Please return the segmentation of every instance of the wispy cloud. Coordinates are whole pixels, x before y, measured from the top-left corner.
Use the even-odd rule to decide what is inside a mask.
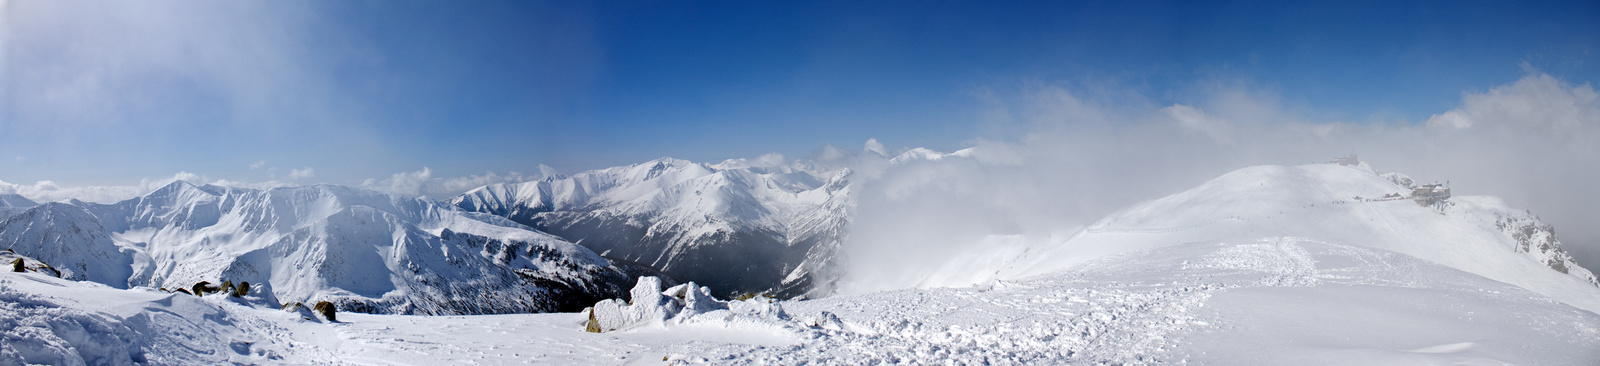
[[[138,4],[69,2],[11,3],[8,45],[18,57],[12,66],[29,68],[30,72],[8,74],[17,78],[6,82],[16,90],[28,92],[12,94],[19,123],[55,124],[60,131],[76,130],[86,125],[127,123],[141,111],[164,115],[194,110],[189,104],[164,112],[174,101],[160,100],[184,91],[153,77],[172,77],[218,93],[235,118],[253,123],[286,123],[295,111],[325,111],[326,84],[318,82],[316,67],[301,40],[309,36],[306,24],[310,17],[297,6],[250,2],[196,4],[157,1]],[[139,123],[159,123],[141,119]]]
[[[248,155],[307,157],[283,150],[284,145],[333,152],[324,158],[342,163],[381,150],[365,108],[371,103],[341,90],[363,86],[344,84],[329,76],[336,68],[369,62],[361,41],[347,32],[338,32],[312,2],[192,2],[170,1],[124,2],[48,1],[8,3],[5,31],[6,66],[3,77],[5,133],[0,133],[0,153],[35,154],[37,165],[18,165],[11,173],[45,179],[62,165],[84,170],[115,168],[147,169],[150,162],[183,154],[204,161],[230,161]],[[266,162],[255,162],[250,169],[263,169]]]

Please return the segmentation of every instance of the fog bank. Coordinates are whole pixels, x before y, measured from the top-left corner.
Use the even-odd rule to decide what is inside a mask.
[[[1587,268],[1600,268],[1600,229],[1591,210],[1600,206],[1600,194],[1590,188],[1600,172],[1600,99],[1591,85],[1573,85],[1534,70],[1518,81],[1484,91],[1464,93],[1460,106],[1416,123],[1319,121],[1277,100],[1273,94],[1234,84],[1221,84],[1204,90],[1192,104],[1156,105],[1143,96],[1122,90],[1051,86],[1034,87],[1014,96],[987,96],[993,105],[987,122],[1023,131],[1010,138],[973,140],[963,155],[862,169],[857,213],[845,251],[849,273],[841,286],[846,292],[940,285],[940,268],[954,261],[979,261],[1064,236],[1120,208],[1185,190],[1235,169],[1262,164],[1293,165],[1326,161],[1354,153],[1381,172],[1402,172],[1420,181],[1450,181],[1456,194],[1502,196],[1511,206],[1528,209],[1556,227],[1564,246]]]

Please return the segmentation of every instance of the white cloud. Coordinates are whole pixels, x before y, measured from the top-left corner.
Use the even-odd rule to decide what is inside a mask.
[[[487,185],[501,183],[515,183],[542,179],[556,174],[552,168],[540,164],[540,175],[530,176],[515,172],[500,174],[489,172],[482,175],[472,175],[440,179],[436,189],[423,193],[436,197],[452,196],[476,188]]]
[[[294,187],[300,185],[290,182],[273,180],[258,182],[235,181],[224,179],[220,179],[206,183],[212,185],[239,188],[265,190],[284,187]]]
[[[843,160],[852,156],[853,154],[847,150],[841,149],[830,144],[828,145],[824,145],[816,155],[816,160],[823,162],[835,162]]]
[[[866,152],[875,154],[881,157],[891,157],[885,146],[875,138],[869,138],[864,145],[863,151]]]
[[[1432,115],[1426,122],[1426,125],[1437,128],[1446,128],[1463,129],[1472,127],[1473,122],[1473,118],[1469,117],[1464,111],[1458,109],[1439,114]]]
[[[267,163],[267,162],[263,160],[264,161],[258,161],[249,165],[250,169],[254,170],[257,169],[264,167]]]
[[[407,172],[397,173],[385,180],[367,179],[362,183],[362,187],[388,193],[414,196],[421,195],[423,185],[429,180],[433,178],[431,169],[424,166],[421,170],[413,172]]]
[[[310,178],[315,176],[315,173],[313,169],[309,167],[304,168],[291,170],[288,179],[293,180],[297,180],[305,178]]]
[[[1198,108],[1178,104],[1160,109],[1185,129],[1203,134],[1217,142],[1229,145],[1232,141],[1229,135],[1229,122],[1206,114]]]
[[[1155,105],[1148,98],[1123,90],[1042,86],[1010,99],[990,101],[1006,110],[987,113],[1025,127],[1019,137],[1000,140],[976,139],[972,157],[891,166],[857,175],[859,202],[849,241],[844,246],[852,275],[842,286],[866,290],[912,286],[946,264],[993,243],[1040,242],[1071,233],[1118,208],[1188,189],[1234,169],[1261,164],[1291,165],[1318,162],[1354,152],[1381,171],[1399,171],[1418,179],[1451,180],[1457,193],[1501,196],[1515,207],[1527,208],[1561,229],[1562,241],[1576,253],[1600,253],[1600,226],[1592,225],[1592,209],[1600,206],[1600,195],[1592,187],[1600,174],[1600,99],[1589,85],[1572,86],[1545,74],[1531,73],[1517,81],[1479,93],[1464,93],[1460,108],[1440,113],[1424,124],[1314,121],[1305,110],[1283,104],[1274,93],[1240,83],[1212,83],[1181,104]],[[1585,267],[1600,267],[1600,258],[1578,258]]]
[[[54,126],[55,131],[81,133],[84,126],[105,126],[124,122],[128,117],[180,112],[165,90],[152,90],[151,78],[160,78],[214,92],[215,101],[227,106],[234,119],[261,125],[294,124],[309,120],[323,121],[335,112],[337,95],[322,74],[329,72],[307,42],[331,35],[317,33],[322,20],[304,4],[261,2],[190,3],[182,2],[102,3],[67,1],[10,3],[7,31],[8,49],[15,55],[10,66],[31,70],[5,82],[12,87],[15,111],[24,123]],[[157,123],[161,118],[139,120],[143,123]]]
[[[767,153],[769,154],[764,154],[751,161],[751,166],[765,168],[776,167],[785,165],[789,162],[782,154],[774,153]]]
[[[412,196],[427,196],[435,198],[447,198],[485,185],[501,183],[515,183],[543,179],[556,174],[555,170],[545,165],[539,165],[539,174],[530,176],[519,172],[511,172],[503,174],[488,172],[482,175],[471,175],[455,177],[436,177],[429,166],[417,171],[397,173],[386,179],[368,179],[362,182],[361,187],[387,193]]]
[[[1600,125],[1600,95],[1589,85],[1572,86],[1546,74],[1532,74],[1511,84],[1495,87],[1484,93],[1464,93],[1461,107],[1431,117],[1426,123],[1430,127],[1451,129],[1484,128],[1532,128],[1569,136],[1574,139],[1587,143],[1595,142],[1595,126]]]
[[[38,202],[68,201],[72,199],[100,203],[112,203],[143,195],[179,180],[201,184],[205,184],[204,178],[194,173],[180,172],[170,177],[157,179],[142,179],[137,184],[113,186],[62,186],[50,180],[39,181],[31,185],[12,184],[0,180],[0,193],[18,194]]]
[[[253,189],[268,189],[297,186],[295,183],[273,180],[254,182],[221,179],[211,180],[199,174],[180,171],[169,177],[152,179],[147,177],[135,183],[123,185],[75,186],[63,186],[53,181],[45,180],[29,185],[16,184],[0,181],[0,193],[14,193],[38,202],[49,202],[68,201],[73,199],[97,203],[113,203],[145,195],[177,181],[185,181],[199,185],[211,185]]]

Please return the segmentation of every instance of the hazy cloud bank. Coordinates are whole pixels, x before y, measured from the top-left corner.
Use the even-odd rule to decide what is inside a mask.
[[[197,174],[186,172],[179,172],[170,177],[154,179],[141,179],[138,183],[125,185],[81,186],[64,186],[48,180],[40,181],[30,185],[17,184],[0,181],[0,194],[17,194],[38,202],[68,201],[73,199],[98,203],[112,203],[144,195],[177,181],[185,181],[201,185],[208,184],[233,187],[257,189],[267,189],[297,185],[292,182],[272,180],[260,182],[247,182],[222,179],[211,180]]]
[[[1572,85],[1534,70],[1520,80],[1485,91],[1464,92],[1460,106],[1422,122],[1360,123],[1317,120],[1296,108],[1284,105],[1275,94],[1237,83],[1219,83],[1204,89],[1189,103],[1160,106],[1135,93],[1117,89],[1040,86],[1013,96],[984,96],[992,104],[987,123],[1024,132],[1013,138],[972,140],[970,156],[899,164],[862,174],[858,212],[846,250],[853,278],[845,284],[862,291],[923,285],[943,264],[1044,242],[1070,233],[1119,208],[1185,190],[1232,170],[1262,164],[1292,165],[1319,162],[1354,152],[1382,172],[1399,171],[1421,180],[1451,180],[1458,195],[1498,195],[1515,207],[1528,208],[1559,228],[1563,242],[1587,268],[1600,268],[1600,225],[1595,225],[1593,210],[1600,205],[1600,194],[1591,189],[1600,174],[1600,100],[1591,85]]]
[[[358,36],[330,30],[344,22],[330,18],[318,3],[298,1],[262,2],[188,2],[170,1],[108,2],[67,0],[0,2],[4,60],[0,67],[0,153],[30,164],[0,164],[11,172],[34,179],[49,179],[50,166],[72,166],[78,169],[107,169],[135,167],[181,155],[200,162],[268,154],[290,160],[348,161],[382,152],[368,101],[380,95],[340,81],[346,70],[374,68],[380,59]],[[304,156],[306,151],[322,152],[325,156]]]
[[[299,169],[293,169],[280,180],[276,174],[268,173],[274,178],[263,181],[212,179],[199,174],[182,172],[163,178],[145,178],[136,183],[121,185],[88,185],[80,186],[64,185],[48,180],[36,182],[30,185],[11,183],[0,180],[0,194],[18,194],[38,202],[68,201],[74,199],[99,203],[112,203],[141,196],[177,181],[185,181],[199,185],[212,185],[253,189],[268,189],[300,186],[312,183],[306,181],[316,177],[314,168],[306,167]],[[500,174],[489,172],[482,175],[471,175],[456,177],[438,177],[427,167],[417,171],[397,173],[386,179],[367,179],[360,183],[359,187],[397,195],[414,196],[427,196],[438,199],[447,198],[484,185],[500,183],[513,183],[541,179],[555,174],[554,169],[541,165],[541,172],[532,175],[515,172]],[[265,163],[253,163],[254,168],[263,168]]]

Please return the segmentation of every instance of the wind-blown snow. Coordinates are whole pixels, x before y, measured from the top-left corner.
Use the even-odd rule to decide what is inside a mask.
[[[1298,166],[1259,166],[1236,170],[1190,190],[1126,208],[1070,235],[1035,243],[1022,238],[993,237],[972,246],[973,255],[960,255],[932,267],[863,263],[851,267],[853,279],[845,282],[846,291],[860,292],[911,287],[967,286],[991,279],[1014,279],[1052,272],[1089,259],[1189,242],[1246,239],[1264,236],[1306,237],[1329,242],[1394,251],[1522,287],[1590,311],[1600,311],[1600,291],[1596,291],[1595,276],[1559,250],[1552,228],[1492,197],[1454,197],[1439,205],[1424,206],[1405,198],[1384,199],[1385,195],[1410,193],[1410,189],[1379,175],[1364,165],[1313,164]]]

